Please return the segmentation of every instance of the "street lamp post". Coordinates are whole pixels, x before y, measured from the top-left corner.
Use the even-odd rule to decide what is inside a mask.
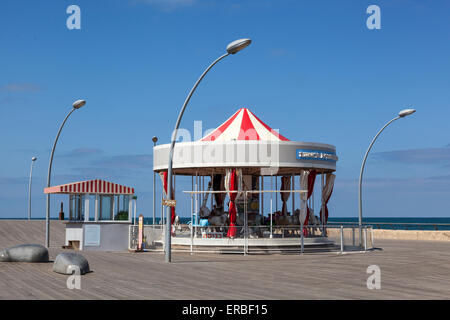
[[[360,172],[359,181],[359,192],[358,196],[359,202],[359,235],[360,247],[362,247],[362,183],[363,173],[367,157],[374,143],[383,130],[393,122],[401,118],[403,118],[414,113],[417,110],[413,109],[406,109],[399,112],[398,116],[387,122],[375,136],[371,142],[365,154],[362,164]]]
[[[30,172],[29,184],[28,197],[28,220],[31,220],[31,193],[32,177],[33,165],[34,163],[37,159],[37,157],[32,157]]]
[[[240,39],[230,43],[226,48],[227,52],[218,58],[210,65],[206,69],[198,79],[189,93],[181,109],[176,122],[174,130],[171,137],[171,142],[169,154],[168,170],[167,183],[167,197],[170,201],[172,197],[171,191],[172,175],[173,151],[177,134],[178,129],[183,115],[186,107],[192,95],[201,81],[210,69],[218,62],[224,58],[231,54],[235,54],[250,45],[251,41],[250,39]],[[165,246],[165,262],[170,264],[171,260],[171,207],[167,205],[166,214]]]
[[[71,114],[76,110],[80,108],[86,104],[86,100],[78,100],[73,103],[73,107],[67,115],[61,125],[56,136],[51,153],[49,163],[47,181],[47,187],[50,187],[51,173],[51,172],[53,157],[56,145],[60,134],[65,123]],[[47,193],[46,198],[46,247],[49,248],[50,242],[50,230],[49,226],[50,220],[49,222],[50,216],[50,194]]]
[[[155,184],[156,186],[155,179],[156,175],[154,171],[153,172],[153,225],[155,225],[155,212],[156,208],[155,203],[155,195],[156,197]],[[153,147],[155,148],[156,144],[158,140],[158,139],[155,135],[152,139],[153,143]],[[154,149],[153,151],[153,156],[154,154]]]

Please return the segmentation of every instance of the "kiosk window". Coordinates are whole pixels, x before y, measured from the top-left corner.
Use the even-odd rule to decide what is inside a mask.
[[[100,220],[113,220],[113,196],[107,195],[101,195],[100,198]]]

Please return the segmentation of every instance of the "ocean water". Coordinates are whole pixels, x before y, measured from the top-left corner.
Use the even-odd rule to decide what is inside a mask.
[[[405,218],[393,217],[385,217],[373,218],[369,217],[367,218],[363,218],[363,224],[370,225],[375,229],[383,229],[406,230],[450,230],[450,218],[422,217],[409,217]],[[330,216],[329,221],[330,224],[358,224],[358,218],[331,218]]]
[[[450,218],[393,218],[382,217],[378,218],[363,218],[363,224],[370,225],[375,229],[409,230],[450,230]],[[331,224],[356,225],[358,224],[358,218],[330,217],[328,222]],[[186,223],[190,221],[190,218],[180,218],[180,223]],[[144,223],[152,223],[153,218],[144,218]],[[159,222],[160,218],[156,218],[158,224]]]
[[[386,217],[372,218],[368,217],[363,219],[363,224],[370,225],[375,229],[413,230],[450,230],[450,218],[436,218],[422,217],[398,218]],[[338,217],[329,217],[329,224],[358,225],[358,218]],[[181,217],[180,222],[184,224],[188,223],[190,221],[190,217]],[[153,224],[152,218],[146,217],[144,219],[144,224]],[[0,220],[27,220],[27,218],[0,218]],[[44,218],[34,218],[31,220],[44,220]],[[160,222],[160,218],[156,218],[156,224]],[[57,218],[53,218],[50,220],[57,220]]]

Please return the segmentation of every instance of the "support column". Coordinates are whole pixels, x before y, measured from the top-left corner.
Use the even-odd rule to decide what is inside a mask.
[[[137,207],[137,197],[135,196],[133,196],[134,213],[134,217],[136,221]]]
[[[308,192],[308,185],[309,171],[307,170],[302,170],[301,169],[299,182],[300,186],[299,190],[303,192],[300,193],[300,215],[299,217],[300,219],[301,230],[302,236],[306,229],[305,230],[304,224],[305,220],[308,216],[308,200],[307,202],[308,195],[307,190]]]
[[[326,235],[325,234],[324,225],[324,214],[325,216],[324,207],[324,173],[322,170],[321,179],[321,216],[322,232],[322,236]]]
[[[86,194],[85,196],[84,203],[84,221],[87,222],[88,222],[90,217],[89,208],[90,194]]]
[[[215,194],[211,193],[207,195],[210,196],[211,206],[211,210],[213,209],[214,201],[213,202],[214,195]],[[208,191],[213,191],[213,182],[214,172],[212,172],[211,177],[210,184],[211,182],[211,190]]]
[[[291,185],[291,192],[292,204],[292,209],[291,213],[292,217],[294,215],[295,205],[295,193],[293,192],[292,191],[295,190],[295,175],[293,174],[292,173],[291,182],[292,180]]]
[[[118,214],[121,210],[121,205],[120,207],[121,202],[120,204],[121,195],[117,195],[117,206],[116,210],[117,208],[116,213]]]
[[[195,205],[195,218],[193,222],[195,226],[194,232],[194,236],[196,239],[197,235],[198,229],[197,230],[198,222],[198,218],[199,206],[198,199],[199,201],[199,196],[198,192],[199,190],[198,181],[198,177],[196,173],[195,191],[196,191],[194,199]]]
[[[157,173],[153,172],[153,206],[153,222],[152,220],[153,225],[155,225],[156,213],[156,184],[155,180],[156,178],[156,174]],[[130,211],[129,210],[131,216],[131,209]],[[134,223],[135,225],[135,220]],[[130,202],[131,204],[131,201]]]
[[[73,220],[73,195],[69,195],[69,220]]]
[[[202,175],[201,178],[201,198],[199,210],[203,204],[203,202],[205,198],[205,192],[204,194],[205,188],[205,176]]]
[[[278,211],[278,194],[277,180],[278,180],[276,175],[275,178],[275,189],[277,192],[275,192],[275,211]],[[271,182],[271,190],[273,190],[272,181]],[[270,179],[273,179],[273,175],[272,178]]]
[[[133,216],[132,211],[132,195],[128,195],[129,199],[128,204],[128,216],[130,224],[132,221],[133,220],[133,223],[135,226],[136,222],[136,221],[132,219]],[[153,213],[154,215],[154,210]],[[153,220],[154,222],[154,219]]]
[[[164,213],[163,198],[163,191],[161,191],[161,203],[160,207],[161,211],[160,214],[161,212],[160,224],[163,225],[164,225]]]
[[[95,194],[95,221],[98,222],[99,214],[99,194]]]
[[[172,184],[172,188],[173,192],[172,199],[176,199],[175,193],[176,191],[176,185],[175,187],[176,179],[176,175],[174,172],[173,177]]]
[[[261,190],[260,194],[261,208],[261,216],[264,217],[264,191],[263,193],[264,189],[264,176],[261,176],[261,183],[260,192]]]
[[[112,219],[110,220],[115,220],[116,207],[116,197],[114,194],[112,197]]]
[[[190,193],[191,201],[191,219],[190,238],[191,242],[190,247],[190,252],[192,255],[193,251],[193,237],[194,231],[193,233],[194,225],[194,194],[192,193]],[[191,191],[194,191],[194,180],[192,175],[191,178]]]
[[[316,189],[314,185],[313,187],[313,191],[311,197],[312,210],[315,214],[315,191]]]
[[[270,208],[271,215],[270,218],[270,238],[273,238],[273,192],[273,176],[271,176],[271,191]],[[275,191],[275,196],[277,193],[277,191]]]

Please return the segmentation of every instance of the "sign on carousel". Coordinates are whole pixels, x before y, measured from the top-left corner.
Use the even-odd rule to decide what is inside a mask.
[[[296,149],[296,156],[297,160],[313,160],[328,161],[335,162],[339,159],[338,158],[335,153],[327,151],[320,150],[300,149]]]
[[[163,199],[162,202],[163,205],[166,206],[171,207],[175,207],[176,205],[176,200],[168,199]]]
[[[223,233],[219,232],[211,232],[203,231],[202,234],[202,238],[205,239],[223,239]]]

